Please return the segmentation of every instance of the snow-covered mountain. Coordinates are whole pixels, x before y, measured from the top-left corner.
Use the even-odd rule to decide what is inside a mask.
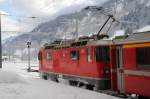
[[[81,35],[90,35],[98,32],[100,28],[104,22],[107,18],[107,17],[98,11],[94,11],[82,9],[80,12],[77,12],[59,16],[53,20],[40,24],[30,33],[21,35],[8,42],[5,43],[6,48],[5,46],[4,48],[7,53],[8,48],[7,47],[13,46],[11,49],[16,48],[12,51],[15,51],[17,47],[14,47],[20,45],[22,45],[25,50],[26,47],[26,42],[30,39],[32,42],[34,47],[34,44],[36,45],[35,47],[40,48],[40,47],[43,43],[52,41],[59,38],[74,38]],[[114,15],[117,21],[118,22],[115,22],[111,28],[108,33],[111,37],[112,35],[113,37],[114,31],[120,30],[124,30],[129,33],[133,31],[138,30],[143,27],[146,26],[150,25],[150,19],[149,21],[150,15],[150,0],[109,0],[102,5],[101,5],[107,12]],[[102,32],[103,33],[107,33],[107,30],[109,26],[109,23]],[[78,27],[78,29],[75,28]]]
[[[44,23],[41,24],[32,31],[37,32],[44,32],[49,33],[50,38],[56,39],[54,38],[59,38],[66,35],[69,37],[74,37],[75,34],[76,36],[75,29],[76,25],[75,22],[76,18],[79,22],[78,23],[78,35],[87,35],[95,33],[97,33],[99,29],[106,19],[106,16],[102,15],[100,12],[96,11],[81,10],[81,12],[64,15],[58,17],[54,20]],[[116,8],[116,14],[114,15],[115,17],[120,23],[115,23],[112,28],[110,32],[109,30],[109,34],[112,35],[116,30],[121,29],[128,31],[131,30],[135,30],[143,27],[150,24],[149,18],[150,16],[149,11],[150,13],[150,1],[148,0],[118,0],[115,2],[116,0],[109,0],[109,1],[105,3],[102,5],[104,9],[111,11],[108,13],[113,14],[114,14],[115,11],[114,11]],[[107,31],[103,31],[104,33]]]

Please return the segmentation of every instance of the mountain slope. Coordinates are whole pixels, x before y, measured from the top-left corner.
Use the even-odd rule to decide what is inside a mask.
[[[23,48],[26,48],[26,46],[25,42],[27,42],[29,38],[29,34],[30,35],[30,39],[35,47],[40,48],[40,46],[47,42],[54,41],[52,40],[63,38],[74,38],[81,35],[89,35],[97,33],[104,22],[107,18],[106,16],[97,11],[81,10],[80,12],[76,13],[72,13],[64,15],[62,15],[54,19],[44,23],[38,25],[32,32],[28,34],[24,34],[17,37],[10,41],[4,44],[8,46],[3,49],[6,49],[6,53],[8,48],[7,47],[13,44],[13,46],[21,45],[25,47]],[[119,22],[114,23],[112,27],[108,33],[111,37],[114,33],[114,31],[119,30],[124,30],[127,32],[131,33],[131,32],[150,24],[149,17],[150,19],[150,1],[148,0],[117,0],[117,3],[115,2],[116,0],[109,0],[102,5],[99,5],[104,7],[107,11],[111,11],[108,13],[114,14],[114,9],[116,9],[116,14],[114,15],[115,17]],[[110,23],[109,23],[102,32],[102,33],[106,33]],[[76,26],[76,20],[78,20],[78,26]],[[77,32],[76,27],[78,27],[78,31]],[[15,51],[16,49],[12,50]],[[116,4],[116,8],[115,6]]]

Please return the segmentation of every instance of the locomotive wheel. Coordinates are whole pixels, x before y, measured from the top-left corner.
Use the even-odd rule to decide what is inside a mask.
[[[69,80],[69,85],[73,86],[77,86],[78,84],[78,82],[76,81]]]
[[[49,75],[50,79],[55,82],[59,82],[58,79],[57,75]]]
[[[78,85],[78,87],[84,88],[85,84],[81,82],[79,82]]]
[[[78,87],[90,90],[93,90],[94,88],[94,86],[89,84],[85,84],[81,82],[78,84]]]
[[[94,90],[94,86],[89,84],[87,84],[86,87],[86,89],[93,90]]]
[[[48,78],[47,74],[43,73],[41,73],[41,78],[45,80],[48,80]]]

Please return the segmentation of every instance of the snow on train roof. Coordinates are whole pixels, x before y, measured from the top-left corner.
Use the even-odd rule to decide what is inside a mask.
[[[150,42],[150,31],[145,31],[147,32],[140,32],[131,34],[127,36],[121,37],[123,38],[115,39],[114,38],[113,43],[118,44],[124,44],[133,43],[137,43]]]
[[[89,41],[86,46],[97,45],[108,45],[112,44],[112,40],[91,40],[93,41]]]
[[[58,40],[60,41],[54,41],[54,42],[47,45],[45,45],[45,47],[46,49],[53,48],[57,49],[62,48],[74,47],[81,46],[96,46],[103,45],[101,46],[106,45],[106,46],[109,45],[117,44],[115,45],[122,44],[126,44],[137,43],[150,42],[150,31],[146,31],[148,32],[140,32],[131,34],[126,36],[122,36],[116,37],[116,38],[112,40],[108,39],[104,39],[96,40],[87,38],[89,39],[87,39],[83,38],[85,39],[75,40],[70,40],[64,41]]]

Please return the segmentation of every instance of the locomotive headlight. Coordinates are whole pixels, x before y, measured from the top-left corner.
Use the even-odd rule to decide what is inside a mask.
[[[104,68],[104,74],[109,74],[110,73],[110,69],[107,67],[108,68]]]
[[[109,69],[105,70],[105,74],[109,74],[111,72],[108,70]]]

